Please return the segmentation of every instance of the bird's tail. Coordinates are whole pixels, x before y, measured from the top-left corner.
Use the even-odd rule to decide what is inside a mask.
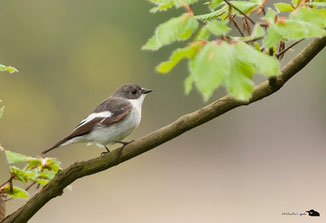
[[[54,149],[59,148],[57,147],[63,146],[61,145],[65,143],[63,142],[66,142],[68,137],[67,137],[63,139],[54,144],[53,146],[46,150],[41,153],[43,155]]]

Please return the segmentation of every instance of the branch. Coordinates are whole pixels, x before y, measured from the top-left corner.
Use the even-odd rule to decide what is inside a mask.
[[[281,69],[281,75],[277,76],[273,82],[266,81],[256,87],[249,102],[243,102],[235,100],[229,95],[222,98],[192,113],[186,114],[170,124],[131,143],[127,145],[121,153],[116,150],[102,157],[95,158],[87,161],[77,162],[71,166],[64,170],[59,172],[42,190],[33,197],[23,206],[15,212],[4,219],[1,223],[21,223],[26,222],[40,209],[50,200],[63,194],[63,189],[78,179],[108,169],[128,160],[148,151],[180,135],[189,130],[207,122],[237,107],[249,104],[262,99],[276,92],[293,76],[308,64],[326,45],[326,37],[319,39],[315,39],[307,46],[297,56]]]

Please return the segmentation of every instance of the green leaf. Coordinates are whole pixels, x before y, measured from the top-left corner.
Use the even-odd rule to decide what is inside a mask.
[[[259,2],[243,1],[230,1],[230,3],[239,9],[243,12],[247,14],[249,14],[255,10],[260,7],[260,6]],[[238,14],[236,15],[244,16],[238,12],[238,11],[233,8],[232,11],[233,14]],[[227,4],[227,8],[229,7]]]
[[[13,164],[11,163],[25,162],[31,159],[32,159],[32,157],[26,156],[22,154],[17,153],[6,150],[5,149],[5,153],[7,158],[8,163]]]
[[[257,51],[260,52],[261,52],[261,48],[258,42],[254,42],[254,46]]]
[[[211,0],[209,4],[209,8],[212,10],[214,10],[221,5],[223,5],[221,4],[225,2],[222,0]]]
[[[264,39],[264,46],[268,49],[274,46],[279,43],[280,40],[282,40],[282,36],[278,31],[276,26],[274,25],[272,25],[267,31],[267,33]]]
[[[172,0],[171,2],[165,3],[158,3],[156,7],[154,7],[151,9],[150,10],[151,13],[155,13],[161,11],[168,11],[166,10],[174,6],[174,2]]]
[[[291,3],[296,7],[297,7],[301,0],[291,0]]]
[[[275,18],[277,16],[277,12],[270,8],[268,8],[266,15],[262,18],[266,20],[270,23],[273,24],[274,24]]]
[[[240,39],[243,41],[248,41],[253,40],[257,38],[263,37],[265,34],[265,32],[263,28],[258,24],[257,23],[254,27],[252,32],[250,36],[247,36]]]
[[[51,170],[45,170],[47,169],[43,170],[44,171],[40,173],[38,177],[42,179],[44,179],[51,180],[56,174],[57,173]]]
[[[197,87],[202,94],[206,102],[211,96],[216,88],[219,87],[225,77],[230,73],[231,65],[231,60],[228,59],[228,53],[230,49],[229,45],[223,42],[220,46],[215,43],[212,42],[205,45],[205,46],[195,58],[193,62],[193,67],[191,71],[191,76],[193,76],[194,81]]]
[[[0,119],[3,115],[3,114],[5,106],[2,106],[0,109]]]
[[[310,6],[321,7],[326,7],[326,2],[306,2],[305,4]]]
[[[187,75],[189,76],[185,79],[184,84],[185,90],[185,94],[186,94],[188,95],[192,89],[193,87],[194,78],[193,75]]]
[[[279,40],[289,41],[287,40],[299,40],[303,38],[320,37],[326,35],[325,26],[326,28],[326,15],[319,11],[312,9],[308,7],[302,7],[297,10],[291,13],[288,20],[284,20],[278,21],[267,29],[267,34],[264,40],[265,47],[269,48],[275,46]]]
[[[290,4],[284,3],[275,3],[274,5],[278,10],[280,12],[284,12],[293,11],[294,9]]]
[[[198,1],[199,0],[151,0],[149,1],[156,5],[157,6],[153,8],[149,11],[152,13],[155,13],[161,11],[165,11],[170,8],[174,6],[177,8],[181,7],[184,5],[182,4],[190,5]]]
[[[224,34],[228,33],[228,32],[232,29],[228,27],[227,24],[228,21],[221,21],[215,20],[213,21],[209,21],[207,25],[209,30],[210,30],[210,32],[218,36]]]
[[[207,25],[204,25],[199,31],[196,36],[195,39],[196,40],[205,40],[209,39],[210,35],[210,30],[209,30]]]
[[[206,14],[197,15],[194,17],[198,20],[203,21],[203,22],[212,20],[217,19],[221,19],[221,16],[226,13],[227,13],[227,10],[224,8],[220,9]]]
[[[15,68],[11,66],[7,66],[3,65],[0,64],[0,71],[6,71],[10,73],[18,72],[19,71]]]
[[[14,166],[11,166],[10,169],[11,174],[14,176],[20,181],[24,183],[28,182],[28,180],[33,180],[34,175],[35,177],[35,172],[26,171]]]
[[[42,165],[42,163],[40,159],[31,159],[33,160],[28,160],[28,163],[25,167],[25,169],[31,169],[36,168]]]
[[[189,38],[192,34],[198,27],[198,22],[195,18],[188,15],[189,14],[185,14],[179,17],[173,18],[164,23],[159,25],[156,29],[154,34],[143,47],[142,49],[147,50],[157,50],[163,46],[174,42],[178,40],[184,40]]]
[[[43,186],[45,186],[49,181],[49,180],[37,178],[35,178],[35,180],[33,181],[35,181]]]
[[[167,73],[175,66],[184,58],[189,58],[193,57],[197,50],[199,46],[199,43],[183,48],[176,49],[173,53],[168,61],[160,63],[156,68],[156,70],[162,73]]]
[[[8,184],[4,185],[4,186],[0,188],[0,191],[8,195],[13,198],[28,198],[29,196],[28,192],[21,188],[16,186],[13,186],[13,190],[11,193],[10,189],[10,185]]]
[[[232,96],[239,100],[247,101],[250,99],[254,84],[252,80],[252,74],[259,73],[269,76],[277,75],[279,72],[279,61],[275,58],[259,52],[254,48],[240,41],[233,45],[220,41],[218,42],[211,42],[205,45],[190,63],[190,71],[191,73],[185,81],[186,93],[188,93],[192,88],[192,83],[194,83],[203,96],[204,100],[208,100],[211,96],[216,88],[222,85],[226,86]]]
[[[51,170],[55,172],[56,174],[61,168],[61,163],[59,161],[52,159],[48,158],[44,158],[42,161],[42,167],[45,169]]]
[[[247,44],[244,43],[240,41],[236,44],[236,51],[238,59],[246,63],[246,64],[250,64],[254,69],[254,73],[260,73],[265,75],[266,76],[274,76],[280,73],[279,66],[279,62],[276,58],[259,52],[255,49]]]

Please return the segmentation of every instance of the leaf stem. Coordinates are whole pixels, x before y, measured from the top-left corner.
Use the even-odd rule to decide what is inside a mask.
[[[245,13],[231,3],[227,0],[224,0],[224,2],[226,2],[229,6],[230,8],[234,8],[236,10],[241,14],[247,18],[253,25],[255,25],[255,21],[254,21],[247,15],[245,14],[247,13]]]

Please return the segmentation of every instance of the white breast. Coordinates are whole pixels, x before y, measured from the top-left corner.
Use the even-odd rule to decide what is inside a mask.
[[[133,107],[128,115],[122,120],[107,127],[104,126],[96,128],[87,135],[85,137],[87,142],[94,142],[103,145],[109,145],[122,140],[133,132],[138,126],[140,122],[141,118],[141,111],[142,103],[144,99],[145,96],[141,96],[139,99],[131,100],[129,100]]]

